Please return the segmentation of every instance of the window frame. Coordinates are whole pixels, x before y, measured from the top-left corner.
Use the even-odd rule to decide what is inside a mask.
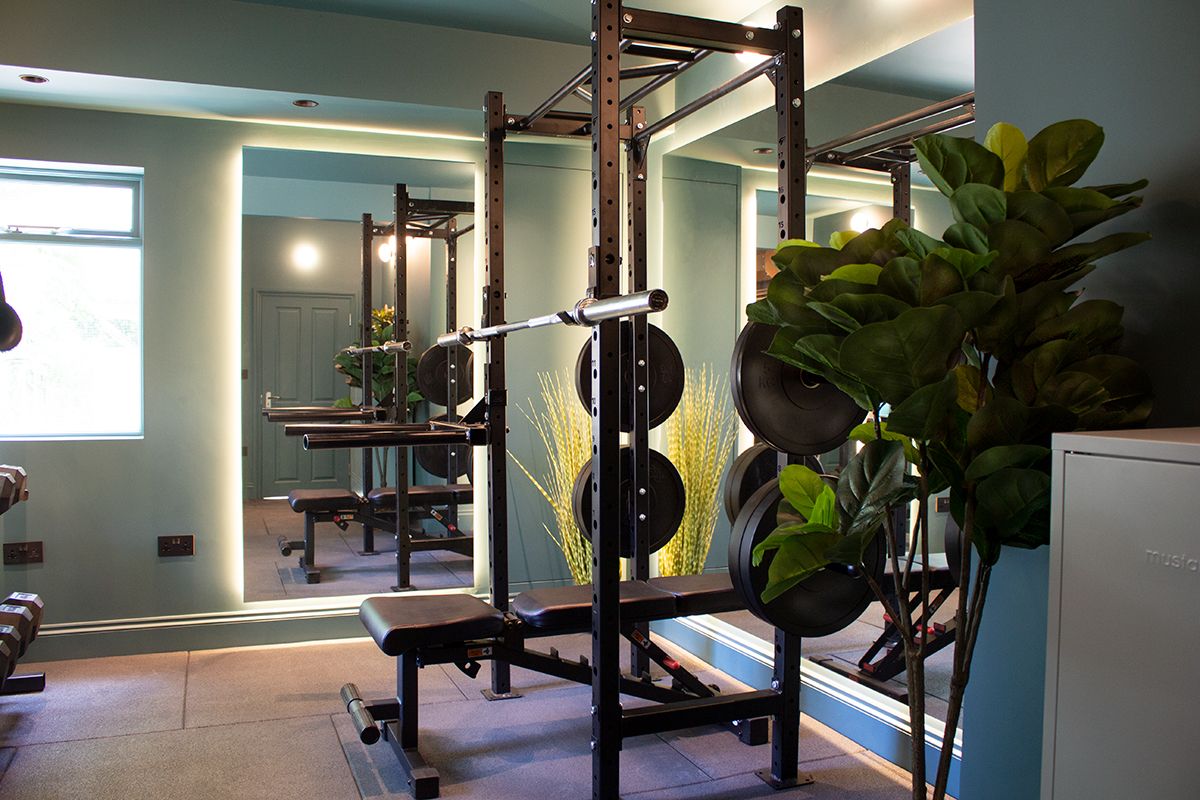
[[[32,228],[24,230],[0,227],[0,243],[52,244],[62,246],[96,247],[134,249],[138,251],[138,316],[139,328],[138,371],[140,378],[140,413],[136,430],[98,433],[76,432],[58,434],[36,433],[0,434],[0,442],[65,441],[115,441],[144,439],[146,406],[145,385],[145,248],[143,222],[144,194],[144,174],[140,171],[124,170],[120,167],[81,165],[59,168],[38,162],[36,166],[25,166],[16,160],[0,159],[0,181],[13,180],[56,182],[92,187],[99,186],[130,188],[131,230],[125,231],[61,228]]]

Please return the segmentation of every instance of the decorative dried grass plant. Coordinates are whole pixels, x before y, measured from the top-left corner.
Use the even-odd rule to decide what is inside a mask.
[[[591,581],[591,542],[580,535],[575,520],[572,504],[574,482],[581,468],[591,455],[591,419],[580,403],[570,378],[556,373],[538,373],[542,410],[535,409],[530,399],[528,410],[518,407],[538,434],[545,448],[549,469],[539,478],[534,476],[510,450],[508,454],[552,508],[557,532],[544,524],[544,528],[563,554],[575,583],[583,584]]]
[[[686,495],[686,507],[680,530],[658,554],[659,574],[666,576],[702,573],[711,543],[719,511],[718,496],[723,472],[736,440],[737,426],[728,401],[727,380],[706,364],[699,369],[686,369],[685,387],[679,407],[668,421],[666,432],[669,458],[680,472]]]

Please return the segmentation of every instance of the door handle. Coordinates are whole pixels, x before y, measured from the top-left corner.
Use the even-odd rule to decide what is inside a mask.
[[[271,408],[273,396],[270,390],[265,392],[264,399],[264,408]]]

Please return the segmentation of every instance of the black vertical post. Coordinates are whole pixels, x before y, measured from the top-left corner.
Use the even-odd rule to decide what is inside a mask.
[[[893,217],[902,220],[907,224],[911,225],[912,221],[911,204],[911,163],[905,162],[889,168],[893,192]]]
[[[593,800],[616,800],[619,795],[619,770],[622,713],[619,701],[619,540],[621,536],[620,363],[620,320],[606,320],[593,329],[591,346],[593,414],[592,499],[592,710]],[[592,52],[593,84],[592,111],[593,239],[589,259],[589,293],[598,300],[620,294],[619,57],[622,13],[620,0],[599,0],[592,4]]]
[[[491,602],[498,610],[507,611],[509,602],[507,483],[506,474],[506,417],[505,338],[499,337],[487,341],[485,376],[485,418],[489,435],[487,450],[489,533],[489,564],[491,580]],[[484,231],[485,287],[483,307],[483,325],[488,326],[505,323],[504,248],[504,170],[505,110],[502,93],[489,91],[485,96]],[[492,696],[508,695],[511,691],[510,664],[496,659],[491,665]]]
[[[783,51],[779,54],[775,81],[778,122],[778,219],[780,239],[805,237],[806,165],[806,148],[804,124],[804,61],[802,12],[799,7],[786,6],[777,12],[777,28],[784,34]],[[780,693],[780,701],[772,720],[772,759],[769,782],[778,787],[797,785],[800,717],[800,637],[777,628],[775,632],[774,663],[772,688]]]
[[[457,259],[456,220],[452,218],[446,223],[446,265],[445,282],[446,304],[446,331],[457,330]],[[459,344],[447,348],[447,420],[458,421],[459,392],[460,378],[457,371]],[[447,484],[457,483],[461,463],[464,459],[466,445],[459,444],[447,446]],[[458,515],[458,505],[451,491],[446,512],[446,525],[457,529]]]
[[[409,202],[406,184],[396,184],[394,199],[394,224],[395,244],[391,251],[395,276],[394,295],[395,318],[392,338],[397,341],[408,340],[407,295],[407,254],[406,237]],[[396,585],[392,587],[394,591],[411,590],[411,541],[408,462],[409,448],[394,447],[396,499]],[[394,357],[394,371],[395,391],[393,420],[398,423],[408,422],[407,399],[409,390],[407,371],[407,352],[397,352]]]
[[[372,214],[362,214],[361,249],[361,264],[362,280],[361,313],[362,346],[369,347],[372,343],[372,303],[374,227]],[[373,355],[366,351],[362,356],[362,375],[363,405],[374,405],[373,388]],[[364,447],[361,451],[362,494],[365,498],[374,487],[373,450]],[[374,540],[374,528],[368,524],[363,524],[363,555],[375,553]]]
[[[632,332],[633,386],[624,389],[632,405],[626,410],[633,423],[629,443],[632,462],[628,466],[632,473],[633,506],[631,523],[633,527],[633,551],[630,561],[630,577],[635,580],[648,580],[650,576],[649,553],[648,440],[649,436],[648,385],[648,321],[646,315],[637,315],[629,323]],[[626,163],[626,195],[628,240],[627,273],[627,292],[638,292],[647,290],[646,207],[646,148],[631,138],[627,144]],[[649,658],[645,649],[631,644],[630,656],[631,672],[636,678],[649,669]],[[645,127],[644,107],[632,106],[627,114],[631,135]],[[644,622],[634,626],[646,638],[650,637],[649,625]]]

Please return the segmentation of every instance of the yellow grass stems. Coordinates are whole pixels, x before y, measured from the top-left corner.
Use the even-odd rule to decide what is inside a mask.
[[[698,369],[686,369],[685,388],[679,407],[667,423],[667,455],[679,471],[686,491],[686,509],[679,532],[658,554],[659,574],[666,576],[701,573],[710,547],[719,509],[717,498],[723,472],[736,440],[737,427],[727,399],[729,394],[726,379],[705,365]]]
[[[538,434],[546,450],[548,470],[539,481],[510,450],[508,454],[551,506],[557,531],[544,524],[544,528],[563,554],[574,581],[578,584],[589,583],[591,579],[591,543],[579,534],[572,506],[573,486],[579,471],[591,455],[591,422],[587,412],[580,403],[570,378],[556,373],[538,373],[542,410],[535,409],[532,401],[528,401],[530,409],[519,408]]]

